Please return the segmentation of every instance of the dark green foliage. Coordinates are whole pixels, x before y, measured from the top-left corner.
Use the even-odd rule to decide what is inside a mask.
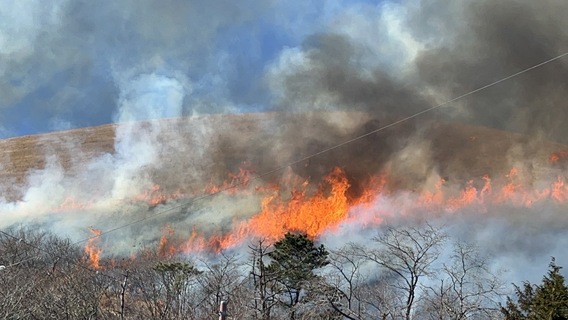
[[[187,285],[190,278],[201,273],[200,271],[196,269],[192,266],[186,263],[178,262],[158,262],[154,269],[162,278],[162,283],[166,290],[168,295],[179,295],[184,289]]]
[[[329,253],[326,250],[323,245],[316,247],[313,241],[304,234],[285,233],[285,237],[274,244],[274,251],[268,254],[272,260],[268,267],[271,272],[277,272],[280,276],[280,281],[288,287],[297,289],[301,288],[302,283],[311,279],[314,277],[313,270],[324,266],[329,263],[328,258]]]
[[[200,274],[200,272],[192,266],[186,263],[178,262],[158,262],[154,269],[157,273],[161,276],[163,284],[167,290],[168,294],[179,294],[187,284],[187,282],[190,278],[192,276]]]
[[[285,237],[274,244],[274,250],[267,255],[272,259],[267,270],[272,274],[277,274],[277,281],[282,287],[285,298],[281,299],[281,302],[289,307],[292,307],[299,303],[302,290],[310,281],[316,279],[313,270],[324,266],[329,263],[328,258],[329,254],[322,244],[317,248],[313,241],[304,234],[285,233]]]
[[[186,263],[178,262],[169,262],[171,263],[163,262],[158,262],[154,268],[157,272],[162,273],[177,273],[187,275],[187,276],[199,274],[200,272],[192,266]]]
[[[557,266],[553,257],[550,264],[548,273],[543,279],[542,284],[538,285],[532,285],[526,281],[522,288],[515,286],[518,303],[509,298],[505,307],[502,307],[502,312],[506,320],[520,320],[524,319],[533,320],[561,320],[568,319],[568,287],[566,286],[564,277],[560,273],[561,267]]]

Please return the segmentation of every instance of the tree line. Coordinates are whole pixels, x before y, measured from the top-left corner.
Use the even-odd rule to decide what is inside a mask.
[[[0,282],[0,319],[217,319],[220,301],[228,301],[228,319],[404,319],[408,320],[479,319],[502,319],[509,320],[532,319],[568,319],[568,290],[559,267],[552,258],[549,270],[540,284],[524,283],[507,290],[500,273],[491,272],[487,260],[473,244],[458,242],[448,246],[449,238],[441,229],[426,224],[419,227],[385,227],[365,244],[346,243],[341,249],[331,250],[300,233],[288,233],[273,245],[262,239],[252,240],[245,255],[222,253],[213,259],[193,261],[179,257],[163,257],[159,252],[146,250],[134,258],[106,258],[104,271],[92,270],[82,249],[71,242],[47,232],[23,228],[6,230],[0,237]]]

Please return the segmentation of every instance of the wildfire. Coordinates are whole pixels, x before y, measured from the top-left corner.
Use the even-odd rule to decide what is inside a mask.
[[[378,226],[395,209],[397,214],[453,213],[469,207],[478,212],[487,212],[491,206],[506,205],[529,207],[541,201],[568,202],[568,185],[564,176],[558,176],[547,183],[541,181],[540,189],[533,184],[527,185],[528,174],[519,168],[513,168],[505,175],[492,177],[488,175],[467,181],[460,187],[448,183],[443,177],[419,190],[394,192],[387,187],[391,179],[387,173],[370,176],[355,197],[350,189],[352,183],[343,169],[335,168],[328,173],[318,185],[296,175],[290,170],[280,179],[280,183],[252,184],[253,172],[244,166],[235,173],[229,174],[226,180],[216,185],[212,183],[204,189],[208,193],[223,192],[236,199],[247,197],[259,198],[259,211],[247,218],[234,218],[231,227],[221,226],[225,231],[204,230],[194,227],[189,236],[181,233],[177,235],[172,225],[165,225],[156,251],[159,256],[170,257],[183,252],[218,251],[243,245],[249,238],[263,238],[269,242],[278,240],[288,231],[302,232],[313,238],[320,236],[325,232],[334,232],[340,225],[355,223],[364,227]],[[148,203],[152,206],[189,196],[179,192],[167,195],[158,185],[135,197],[134,200]],[[98,238],[87,241],[85,248],[92,268],[100,268],[99,261],[101,251]],[[75,207],[80,205],[70,200],[65,201],[65,206]],[[94,235],[101,235],[101,230],[89,228]],[[377,203],[392,203],[392,207],[384,208]],[[559,157],[564,157],[563,153],[557,153]]]
[[[99,248],[100,241],[100,237],[99,237],[102,233],[102,231],[98,229],[92,228],[94,227],[89,227],[89,231],[90,230],[94,237],[90,238],[87,242],[85,246],[84,250],[88,257],[88,261],[91,267],[95,269],[100,269],[101,267],[99,263],[100,261],[100,256],[103,250]]]
[[[301,190],[292,190],[289,201],[284,201],[277,193],[264,199],[261,212],[247,221],[240,223],[235,229],[235,235],[239,238],[251,234],[273,240],[278,239],[289,230],[306,233],[308,236],[315,237],[330,227],[336,225],[347,217],[348,210],[351,204],[346,194],[350,185],[342,169],[336,168],[324,178],[324,182],[315,195],[309,197],[306,193],[306,183]],[[326,192],[323,187],[329,186],[330,190]],[[227,239],[230,245],[233,239]]]
[[[562,177],[558,177],[557,181],[553,183],[552,189],[550,193],[552,198],[558,202],[563,202],[567,200],[568,200],[568,186],[566,186],[563,178]]]
[[[247,187],[249,183],[253,173],[248,167],[246,163],[245,163],[239,167],[239,171],[236,173],[228,173],[228,179],[223,182],[219,185],[215,184],[212,180],[209,185],[205,188],[204,192],[210,194],[217,193],[221,191],[224,191],[230,194],[234,194],[238,192],[238,188],[232,188],[237,186],[242,187]]]
[[[260,237],[270,241],[280,239],[287,231],[296,231],[305,233],[311,237],[316,237],[326,232],[331,232],[341,224],[350,221],[369,226],[380,224],[383,220],[384,210],[373,206],[378,200],[392,197],[384,188],[389,176],[382,174],[371,178],[362,195],[354,199],[347,196],[350,184],[344,171],[335,167],[323,180],[315,193],[310,193],[308,181],[296,182],[296,187],[291,189],[288,195],[281,190],[284,188],[262,189],[265,194],[261,202],[261,210],[246,220],[236,222],[230,232],[208,236],[201,234],[194,229],[184,246],[183,251],[190,252],[209,250],[216,251],[239,246],[252,237]],[[522,184],[520,169],[513,168],[499,180],[503,182],[495,188],[492,184],[492,179],[486,175],[477,180],[469,180],[459,192],[447,184],[446,180],[441,179],[431,188],[412,196],[415,200],[405,203],[404,212],[442,212],[453,213],[468,207],[477,208],[479,212],[487,212],[487,207],[497,205],[510,205],[524,207],[529,207],[540,201],[551,200],[561,203],[568,201],[568,187],[565,183],[565,178],[560,176],[546,187],[536,190]],[[360,210],[352,210],[356,206]]]
[[[138,194],[121,201],[130,202],[137,202],[146,203],[151,207],[155,207],[158,205],[163,204],[171,200],[175,200],[186,197],[188,196],[179,190],[173,193],[170,193],[163,191],[160,185],[154,185],[148,189],[144,190]],[[79,200],[71,196],[67,196],[59,205],[49,210],[51,212],[59,213],[83,211],[97,208],[97,202],[101,200],[100,198],[94,197],[88,200]]]
[[[568,159],[568,151],[558,151],[560,152],[555,152],[550,154],[549,157],[549,162],[553,164],[557,164],[562,160],[566,160],[567,157]]]
[[[178,199],[184,196],[179,190],[172,194],[167,193],[162,191],[160,185],[153,185],[150,189],[146,190],[139,194],[133,197],[131,201],[140,202],[145,202],[152,207],[154,207],[160,204],[163,204],[170,200]]]
[[[94,207],[94,202],[92,201],[87,201],[85,202],[79,201],[74,198],[70,196],[67,196],[60,205],[53,209],[52,212],[58,213],[71,211],[86,210],[90,209]]]
[[[170,225],[166,225],[162,230],[162,236],[161,236],[157,252],[160,257],[171,257],[177,253],[176,245],[172,243],[171,239],[175,235],[175,231]]]

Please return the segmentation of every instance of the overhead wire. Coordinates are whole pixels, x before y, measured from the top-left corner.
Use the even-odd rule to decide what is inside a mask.
[[[568,51],[504,77],[446,101],[385,125],[355,137],[321,150],[262,173],[250,178],[247,182],[258,180],[264,177],[275,173],[297,164],[367,137],[399,124],[418,117],[424,114],[440,108],[484,90],[511,79],[552,62],[560,59],[568,55]],[[172,206],[150,215],[99,233],[90,237],[73,242],[72,245],[77,245],[103,236],[128,227],[134,225],[187,206],[204,199],[210,198],[216,195],[243,185],[243,181],[237,181],[231,185],[210,193],[200,195],[178,205]],[[6,267],[11,267],[12,265]]]
[[[58,259],[62,259],[66,260],[72,264],[74,264],[87,271],[95,273],[111,279],[117,281],[123,281],[120,279],[118,279],[99,270],[92,269],[70,258],[63,256],[59,255],[55,255],[51,252],[40,247],[32,244],[20,238],[1,230],[0,229],[0,234],[4,235],[15,240],[24,244],[25,245],[35,249],[44,253],[50,256]],[[24,263],[38,258],[39,255],[33,255],[17,262],[15,262],[7,265],[3,265],[3,267],[0,271],[6,269],[11,268]],[[65,273],[61,269],[60,272]]]
[[[446,101],[385,125],[355,137],[303,157],[283,165],[254,176],[247,180],[247,183],[258,180],[264,177],[275,173],[302,162],[331,151],[379,132],[432,111],[489,88],[554,61],[558,60],[568,55],[568,51],[548,59],[532,66],[494,81]],[[213,192],[195,197],[184,203],[167,208],[151,215],[108,230],[84,239],[74,242],[74,244],[79,244],[91,240],[116,231],[145,221],[175,210],[182,208],[204,199],[209,198],[226,191],[240,186],[245,183],[237,181],[231,185]]]

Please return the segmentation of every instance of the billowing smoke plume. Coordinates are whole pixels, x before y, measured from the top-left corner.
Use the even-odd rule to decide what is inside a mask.
[[[363,5],[355,6],[336,16],[326,31],[306,38],[301,47],[284,50],[269,76],[270,83],[281,99],[283,109],[324,109],[334,108],[369,111],[373,113],[403,116],[449,100],[565,52],[568,45],[564,35],[566,23],[562,13],[567,4],[561,1],[532,2],[528,1],[454,1],[450,3],[442,1],[408,1],[401,4],[385,3],[377,7]],[[435,117],[441,117],[530,134],[543,134],[550,139],[566,142],[563,121],[566,117],[563,72],[567,64],[565,59],[550,64],[457,102],[434,113]]]
[[[246,220],[261,210],[261,196],[251,193],[238,197],[223,193],[195,202],[189,202],[225,179],[242,165],[258,173],[277,168],[473,90],[567,51],[566,1],[443,1],[435,0],[368,3],[361,1],[335,2],[305,1],[298,5],[283,1],[246,2],[222,1],[193,1],[45,2],[31,1],[18,2],[0,1],[0,88],[2,94],[0,135],[8,136],[114,122],[117,126],[96,132],[100,137],[52,134],[34,138],[42,156],[41,166],[33,162],[24,179],[5,173],[0,227],[25,222],[79,239],[90,236],[87,226],[108,230],[119,225],[134,224],[104,238],[105,253],[126,254],[157,242],[165,225],[172,225],[179,237],[187,237],[193,231],[230,233],[237,222]],[[553,164],[547,156],[565,147],[552,142],[568,143],[564,122],[568,117],[563,77],[568,61],[563,58],[417,118],[298,163],[246,185],[248,191],[290,178],[309,181],[313,188],[336,166],[343,167],[350,184],[348,198],[360,198],[372,177],[384,171],[389,173],[388,196],[376,198],[370,206],[351,208],[351,218],[382,213],[386,222],[416,223],[405,214],[424,192],[434,192],[438,181],[445,180],[444,191],[456,194],[469,186],[482,190],[485,174],[502,187],[512,182],[541,191],[566,173],[563,153]],[[565,265],[566,230],[562,215],[566,205],[548,201],[529,208],[499,205],[455,212],[443,211],[422,217],[450,226],[451,233],[477,243],[496,258],[498,267],[540,261],[553,254]],[[371,236],[376,230],[349,220],[340,225],[344,233]],[[14,170],[13,159],[21,159],[13,153],[2,155],[3,170]],[[84,149],[99,140],[114,141],[95,154]],[[321,238],[332,245],[340,238],[327,233]]]

